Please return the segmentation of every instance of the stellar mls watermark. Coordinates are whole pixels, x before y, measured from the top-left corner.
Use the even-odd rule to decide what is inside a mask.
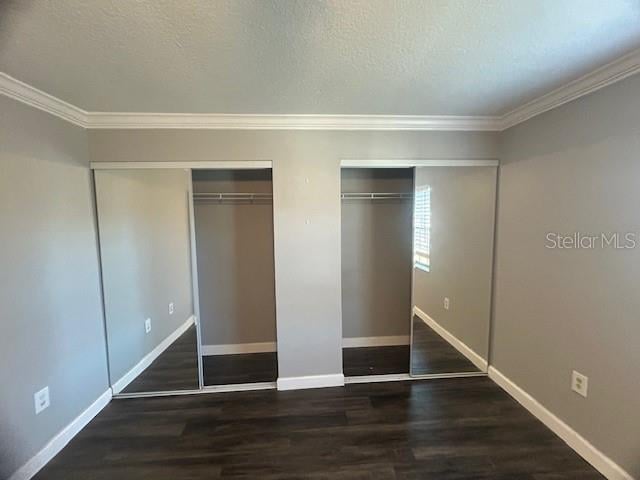
[[[555,232],[548,232],[545,237],[545,247],[551,249],[609,249],[623,250],[636,248],[640,243],[640,234],[633,232],[602,232],[594,234],[585,234],[581,232],[574,232],[570,234],[562,234]]]

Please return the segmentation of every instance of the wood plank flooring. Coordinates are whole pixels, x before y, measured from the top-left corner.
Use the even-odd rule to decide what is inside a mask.
[[[470,372],[479,372],[478,368],[470,361],[417,316],[413,316],[413,348],[411,362],[411,372],[415,375]]]
[[[197,342],[196,327],[192,326],[184,333],[170,346],[143,372],[124,389],[121,393],[132,393],[199,389],[197,350]]]
[[[414,375],[469,372],[478,372],[477,367],[432,329],[416,316],[414,320],[414,341],[411,362],[410,362],[410,346],[395,346],[343,348],[343,370],[345,376],[359,376],[409,373],[409,367],[410,363]]]
[[[192,326],[121,393],[131,393],[193,389],[198,389],[196,331]],[[203,356],[203,368],[204,382],[206,386],[218,385],[275,381],[278,375],[277,366],[277,352],[263,353],[207,356]],[[464,372],[477,371],[476,367],[447,342],[419,319],[414,320],[414,348],[411,362],[414,374]],[[385,346],[377,347],[343,348],[343,368],[345,376],[358,376],[409,373],[410,346]]]
[[[113,401],[49,464],[35,478],[39,480],[112,480],[281,479],[350,480],[359,479],[518,480],[603,479],[600,475],[549,430],[486,377],[349,385],[345,387],[286,392],[266,391],[118,400]]]
[[[203,356],[203,366],[204,382],[205,386],[262,382],[276,382],[278,375],[277,352],[269,352],[267,353],[237,354],[208,356]]]
[[[343,348],[343,372],[345,376],[358,376],[409,373],[409,352],[410,350],[408,345],[400,346],[363,347],[353,348]]]

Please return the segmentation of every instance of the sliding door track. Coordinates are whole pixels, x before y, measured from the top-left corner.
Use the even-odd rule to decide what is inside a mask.
[[[255,383],[237,384],[219,385],[205,386],[201,389],[184,390],[174,391],[141,392],[137,393],[122,393],[114,395],[112,399],[125,399],[138,398],[161,397],[172,396],[193,395],[218,393],[269,390],[276,389],[276,382],[257,382]]]
[[[345,376],[345,384],[377,383],[382,382],[407,381],[412,381],[432,379],[446,379],[455,378],[478,377],[486,377],[488,373],[482,372],[462,372],[458,373],[430,374],[424,375],[412,376],[408,374],[394,374],[374,375],[352,376]]]

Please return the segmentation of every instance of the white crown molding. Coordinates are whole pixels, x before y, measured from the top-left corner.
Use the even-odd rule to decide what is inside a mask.
[[[500,118],[488,116],[436,116],[392,115],[324,115],[304,114],[292,115],[288,114],[276,115],[248,114],[187,114],[165,113],[124,113],[90,112],[88,116],[88,124],[90,129],[208,129],[223,130],[227,129],[242,130],[379,130],[388,131],[392,130],[415,131],[435,130],[456,131],[497,131],[500,127]]]
[[[501,116],[389,115],[325,115],[303,114],[285,115],[245,114],[136,113],[102,112],[88,112],[35,88],[0,71],[0,93],[26,104],[44,111],[87,129],[163,129],[266,130],[334,130],[407,131],[502,131],[533,117],[640,72],[640,48],[563,86],[510,111]]]
[[[504,130],[557,107],[598,90],[640,72],[640,49],[637,49],[565,85],[535,99],[503,115],[500,122],[500,130]]]
[[[76,125],[84,128],[88,128],[87,119],[88,119],[87,112],[58,98],[44,92],[32,86],[18,80],[0,71],[0,93],[6,96],[30,106],[49,113]]]
[[[290,115],[244,114],[211,114],[88,112],[35,88],[0,71],[0,93],[26,104],[44,111],[87,129],[175,129],[254,130],[329,130],[430,131],[496,131],[500,129],[500,118],[493,116],[367,115],[325,115],[303,114]]]

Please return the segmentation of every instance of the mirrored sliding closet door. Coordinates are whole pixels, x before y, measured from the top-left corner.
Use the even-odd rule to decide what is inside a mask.
[[[486,372],[489,346],[495,205],[497,167],[474,166],[470,167],[416,167],[415,174],[413,238],[414,240],[410,372],[412,376],[451,374],[470,374]]]
[[[192,284],[189,209],[190,180],[188,171],[181,169],[116,169],[94,171],[103,282],[110,379],[115,394],[141,394],[199,389],[198,335],[194,308]]]

